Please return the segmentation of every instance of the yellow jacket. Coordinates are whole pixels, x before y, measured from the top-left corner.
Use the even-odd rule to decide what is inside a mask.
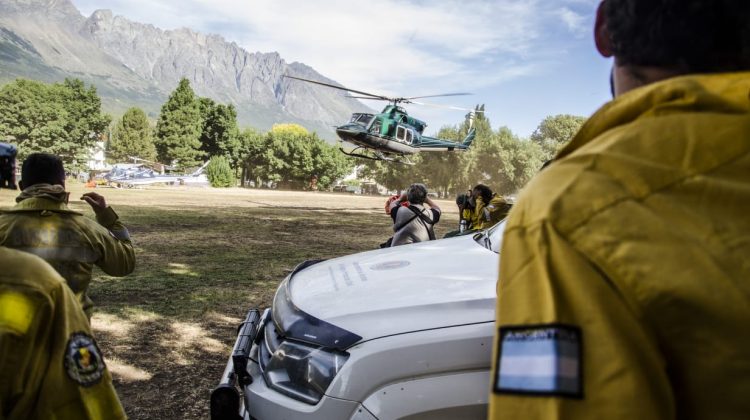
[[[0,419],[15,420],[95,420],[124,419],[125,415],[113,386],[100,351],[92,337],[88,321],[75,297],[59,275],[44,261],[33,255],[0,246],[0,349]]]
[[[485,204],[481,196],[476,198],[476,205],[473,214],[472,221],[475,230],[480,230],[492,227],[501,220],[506,217],[511,207],[511,205],[501,196],[494,193],[489,203]]]
[[[529,183],[511,212],[502,247],[497,313],[498,336],[495,345],[489,415],[493,419],[746,419],[750,410],[750,147],[750,73],[679,77],[628,92],[605,106],[590,119],[552,164]]]
[[[126,228],[120,223],[116,214],[110,207],[97,215],[97,222],[69,209],[64,202],[41,196],[22,199],[14,208],[0,212],[0,245],[32,253],[41,257],[51,264],[65,279],[78,298],[85,312],[90,318],[94,304],[87,294],[88,287],[91,281],[93,266],[97,265],[107,274],[115,276],[123,276],[133,271],[135,264],[134,251]]]

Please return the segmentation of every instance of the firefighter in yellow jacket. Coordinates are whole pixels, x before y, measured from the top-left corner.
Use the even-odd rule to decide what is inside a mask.
[[[0,246],[0,419],[13,420],[57,419],[62,420],[90,420],[121,419],[125,417],[100,351],[91,335],[88,320],[76,298],[61,276],[48,264],[37,256]],[[15,146],[0,142],[0,188],[15,188]]]
[[[494,193],[487,185],[479,184],[472,189],[472,197],[475,203],[474,207],[471,211],[470,220],[475,230],[482,230],[493,226],[501,220],[505,218],[510,210],[511,206],[503,197]]]
[[[595,35],[597,47],[604,56],[614,56],[613,83],[616,99],[595,113],[549,166],[529,183],[511,212],[504,236],[498,289],[497,330],[492,372],[489,418],[494,419],[747,419],[750,412],[750,268],[750,76],[750,3],[743,0],[712,2],[694,1],[606,0],[598,8]]]
[[[87,318],[75,296],[55,270],[40,258],[27,253],[0,247],[0,347],[0,418],[10,420],[56,419],[61,420],[93,420],[124,419],[125,415],[115,391],[100,350],[92,336]]]
[[[131,273],[135,264],[134,250],[127,230],[118,219],[116,214],[100,195],[93,193],[84,194],[82,199],[90,204],[96,215],[96,222],[67,207],[68,195],[64,188],[65,174],[61,160],[53,155],[36,153],[29,156],[23,163],[20,185],[23,190],[16,200],[18,205],[0,213],[0,245],[32,253],[41,257],[51,264],[65,279],[81,303],[85,312],[91,318],[93,303],[87,294],[94,264],[110,275],[121,276]]]

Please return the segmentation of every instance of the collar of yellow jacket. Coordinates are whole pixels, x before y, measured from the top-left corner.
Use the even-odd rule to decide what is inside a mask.
[[[611,129],[628,124],[639,119],[662,115],[691,112],[700,112],[705,110],[730,114],[747,114],[750,110],[750,72],[694,75],[676,77],[635,89],[620,96],[600,108],[595,114],[591,116],[569,143],[558,153],[555,159],[560,159],[572,153]]]
[[[16,198],[17,204],[12,209],[4,211],[9,213],[16,212],[50,211],[58,213],[82,214],[71,210],[66,205],[68,194],[63,187],[59,185],[37,184],[23,190],[20,195]]]

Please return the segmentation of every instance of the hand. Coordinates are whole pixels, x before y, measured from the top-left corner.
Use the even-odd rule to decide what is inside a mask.
[[[81,199],[89,204],[92,208],[94,212],[98,212],[103,210],[107,208],[107,205],[104,197],[94,192],[90,192],[82,195]]]

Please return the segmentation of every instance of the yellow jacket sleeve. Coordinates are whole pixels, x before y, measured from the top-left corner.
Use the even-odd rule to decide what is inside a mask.
[[[498,289],[497,326],[493,360],[489,417],[493,419],[627,419],[650,420],[675,418],[673,399],[664,363],[659,355],[656,340],[640,321],[640,315],[626,291],[620,290],[608,281],[607,277],[549,224],[543,221],[527,226],[514,226],[505,232]]]
[[[99,233],[96,238],[96,244],[102,257],[95,263],[106,273],[113,276],[123,276],[131,273],[135,267],[135,256],[133,246],[127,228],[119,221],[119,217],[110,206],[96,214],[97,223],[108,231],[108,234]]]

